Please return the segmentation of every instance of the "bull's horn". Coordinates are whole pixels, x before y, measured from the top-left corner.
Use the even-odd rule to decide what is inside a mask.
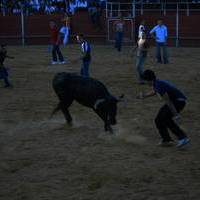
[[[94,105],[94,108],[97,109],[99,105],[100,104],[104,102],[106,100],[104,99],[97,99]]]

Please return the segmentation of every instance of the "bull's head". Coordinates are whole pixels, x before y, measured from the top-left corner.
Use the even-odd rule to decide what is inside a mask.
[[[102,117],[104,114],[105,118],[106,119],[104,120],[109,122],[109,124],[114,125],[118,122],[116,121],[117,109],[117,103],[124,100],[122,100],[124,96],[125,95],[122,95],[118,98],[116,98],[112,96],[110,96],[104,99],[98,99],[95,104],[94,108],[100,112],[102,113]]]

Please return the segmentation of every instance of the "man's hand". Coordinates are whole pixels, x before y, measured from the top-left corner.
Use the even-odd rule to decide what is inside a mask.
[[[180,124],[182,121],[182,116],[181,118],[180,114],[178,114],[173,117],[174,122]]]

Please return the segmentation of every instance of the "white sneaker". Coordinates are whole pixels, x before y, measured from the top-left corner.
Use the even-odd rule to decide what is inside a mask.
[[[63,62],[59,62],[59,64],[66,64],[66,61],[61,61]]]
[[[190,141],[187,137],[185,138],[184,138],[178,141],[178,144],[175,146],[180,147],[181,147],[188,144]]]
[[[51,65],[55,65],[59,63],[54,61],[53,61],[52,60]]]

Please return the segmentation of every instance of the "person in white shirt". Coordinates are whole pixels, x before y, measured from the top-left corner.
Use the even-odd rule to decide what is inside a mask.
[[[145,23],[144,19],[140,24],[138,30],[138,39],[141,39],[142,37],[143,32],[146,32]]]
[[[141,38],[138,39],[137,44],[137,46],[132,50],[135,51],[136,49],[136,66],[138,81],[139,84],[144,84],[144,82],[142,78],[142,77],[144,70],[144,64],[147,57],[149,46],[149,42],[148,44],[146,33],[143,31],[141,35]]]
[[[169,62],[168,58],[167,45],[168,31],[166,26],[164,25],[162,20],[158,20],[157,22],[157,26],[156,26],[150,31],[150,35],[155,39],[156,43],[156,54],[157,62],[160,63],[168,64]],[[161,48],[162,50],[162,55],[161,52]]]

